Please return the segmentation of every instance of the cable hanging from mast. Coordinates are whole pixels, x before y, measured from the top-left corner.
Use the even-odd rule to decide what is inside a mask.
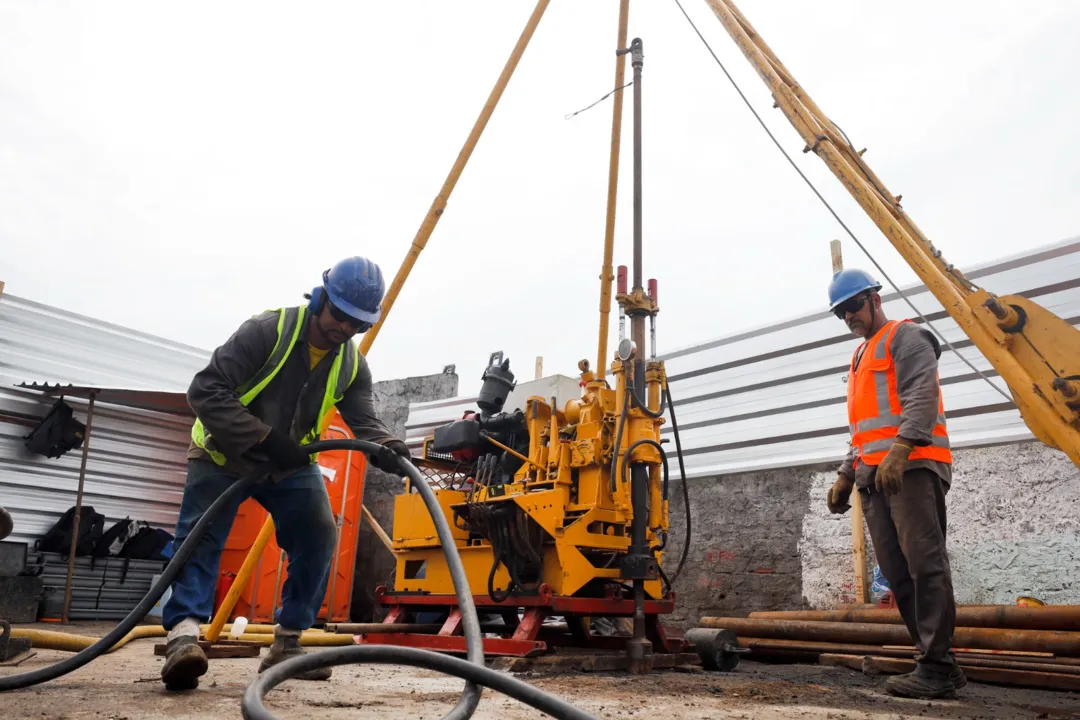
[[[950,342],[944,335],[914,304],[891,278],[805,174],[780,143],[753,106],[688,14],[680,0],[673,0],[681,12],[755,118],[776,147],[848,235],[869,259],[888,283],[926,325],[940,338],[947,348],[951,351],[979,377],[1005,398],[1011,404],[1015,404],[1010,394],[991,381],[985,372],[979,369]],[[845,140],[854,152],[854,147],[844,133]],[[883,190],[875,184],[873,184],[880,194]],[[929,245],[928,241],[919,234],[920,238]]]

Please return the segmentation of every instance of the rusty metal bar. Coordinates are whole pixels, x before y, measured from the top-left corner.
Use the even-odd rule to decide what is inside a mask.
[[[815,654],[869,655],[887,657],[912,658],[918,653],[914,646],[887,646],[857,644],[742,637],[737,642],[740,647],[751,650],[749,660],[761,657],[774,658],[787,654],[793,657]],[[1080,659],[1059,657],[1049,653],[1027,653],[1012,651],[960,648],[953,648],[961,663],[980,661],[1019,663],[1042,665],[1069,666],[1080,670]]]
[[[89,395],[89,401],[87,411],[87,419],[82,447],[81,460],[72,530],[72,538],[69,550],[69,556],[61,621],[65,624],[69,623],[69,614],[72,594],[77,544],[79,536],[87,460],[91,436],[92,420],[96,395],[96,390],[90,390]]]
[[[698,624],[703,627],[726,629],[740,635],[764,638],[886,645],[901,645],[911,641],[907,628],[901,625],[790,620],[767,620],[748,618],[703,617]],[[956,627],[952,643],[959,647],[1046,652],[1069,656],[1080,656],[1080,633],[1067,631]]]
[[[1051,672],[976,666],[962,663],[963,670],[968,679],[978,682],[1025,687],[1073,691],[1080,691],[1080,679],[1077,675]],[[891,674],[905,673],[914,669],[915,661],[894,658],[876,657],[859,658],[852,656],[846,656],[857,661],[863,672],[867,671]],[[841,659],[845,656],[832,656]]]
[[[1080,630],[1080,605],[1039,607],[998,605],[979,607],[958,607],[956,613],[956,626],[961,627],[1008,628],[1042,630]],[[749,618],[764,620],[801,620],[830,622],[888,624],[904,624],[898,609],[894,608],[856,609],[811,611],[774,611],[749,613]]]

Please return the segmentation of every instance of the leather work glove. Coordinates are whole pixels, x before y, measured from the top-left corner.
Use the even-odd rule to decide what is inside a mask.
[[[827,497],[827,504],[831,513],[836,514],[844,514],[850,507],[849,500],[854,484],[854,480],[845,474],[839,473],[837,479],[828,492]]]
[[[400,461],[401,458],[411,459],[411,454],[406,444],[402,441],[395,438],[383,444],[381,448],[368,458],[371,465],[384,472],[401,476],[405,474],[404,469]]]
[[[287,434],[275,428],[271,428],[266,437],[260,442],[259,447],[280,470],[293,470],[303,468],[311,463],[310,455],[294,440]]]
[[[887,496],[897,495],[901,490],[902,480],[912,448],[900,442],[894,442],[886,456],[878,467],[875,476],[875,487]]]

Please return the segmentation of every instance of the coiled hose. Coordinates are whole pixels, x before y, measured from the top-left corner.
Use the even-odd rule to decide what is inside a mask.
[[[552,695],[519,680],[485,667],[480,625],[463,567],[448,524],[432,490],[421,473],[411,462],[401,459],[401,469],[419,492],[433,519],[451,575],[462,619],[467,649],[467,660],[415,648],[388,646],[360,645],[313,652],[281,662],[255,678],[245,692],[241,705],[243,717],[247,719],[269,720],[275,718],[262,703],[266,693],[289,678],[312,669],[347,664],[366,663],[410,665],[448,674],[467,680],[461,698],[443,720],[465,720],[473,715],[480,698],[482,685],[494,689],[557,718],[569,720],[597,720],[593,716]],[[55,679],[84,666],[104,653],[133,628],[161,597],[191,556],[206,530],[225,506],[269,473],[270,465],[264,465],[228,488],[204,513],[148,593],[115,628],[91,646],[53,665],[29,672],[0,678],[0,692],[25,688]],[[360,451],[370,456],[383,449],[379,444],[353,439],[340,439],[315,442],[305,446],[312,453],[334,450]]]

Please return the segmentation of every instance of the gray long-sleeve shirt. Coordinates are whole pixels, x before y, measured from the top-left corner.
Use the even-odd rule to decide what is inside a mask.
[[[930,330],[914,323],[901,323],[893,335],[890,350],[894,360],[898,392],[902,408],[899,436],[909,439],[917,446],[930,445],[939,412],[939,387],[937,375],[938,361],[941,351],[939,342]],[[873,484],[876,467],[863,464],[853,470],[854,448],[850,446],[839,473],[854,478],[858,486],[865,487]],[[907,469],[925,468],[934,472],[946,483],[952,483],[951,464],[933,460],[917,459],[908,462]]]
[[[226,469],[242,474],[249,472],[266,457],[252,448],[274,427],[298,440],[316,424],[330,369],[340,348],[329,351],[311,370],[306,327],[280,371],[247,407],[241,404],[236,389],[255,375],[270,355],[276,343],[278,311],[268,311],[244,322],[226,342],[214,351],[208,365],[194,376],[187,393],[188,402],[211,436],[211,447],[227,456]],[[375,411],[372,376],[365,358],[358,352],[357,374],[336,408],[357,439],[383,443],[395,438]],[[192,443],[187,458],[210,459],[207,453]],[[351,349],[355,347],[351,342],[341,347]]]

